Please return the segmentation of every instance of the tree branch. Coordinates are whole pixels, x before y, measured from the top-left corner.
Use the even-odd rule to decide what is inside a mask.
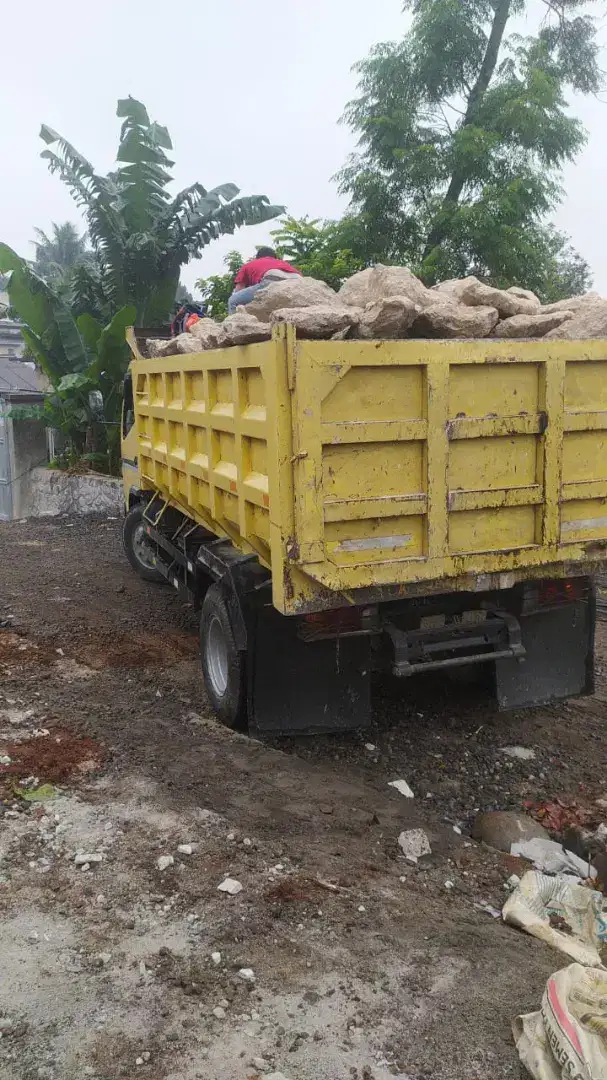
[[[511,0],[498,0],[491,29],[482,63],[476,81],[470,91],[462,127],[470,125],[474,122],[475,116],[494,74],[503,37],[510,12]],[[440,210],[434,225],[429,234],[423,255],[423,260],[427,259],[444,238],[446,231],[446,221],[450,211],[456,207],[462,192],[466,179],[465,172],[455,171],[452,176]]]

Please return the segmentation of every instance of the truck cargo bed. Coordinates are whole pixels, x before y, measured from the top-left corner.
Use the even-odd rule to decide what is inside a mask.
[[[607,341],[296,341],[291,327],[280,327],[268,343],[147,360],[130,337],[135,357],[132,368],[140,488],[157,492],[217,536],[226,537],[241,551],[254,554],[272,571],[274,605],[285,614],[435,591],[508,588],[522,578],[580,573],[606,556],[607,544]]]

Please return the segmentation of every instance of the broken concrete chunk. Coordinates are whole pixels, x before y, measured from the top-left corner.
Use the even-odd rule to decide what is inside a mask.
[[[199,349],[212,349],[217,347],[221,328],[220,324],[209,318],[201,318],[189,328],[188,333],[197,340]]]
[[[570,311],[577,312],[588,304],[592,304],[603,299],[597,292],[588,292],[588,293],[557,301],[546,305],[542,305],[539,313],[546,314],[563,311]]]
[[[398,779],[388,783],[388,786],[392,786],[401,794],[408,798],[414,798],[414,793],[407,783],[404,779]]]
[[[309,277],[304,277],[294,274],[279,282],[267,286],[260,290],[253,299],[246,307],[247,314],[253,315],[263,322],[267,322],[272,312],[287,308],[304,308],[316,305],[335,307],[340,306],[340,302],[336,293],[325,283]]]
[[[524,814],[511,811],[491,811],[477,814],[471,832],[472,837],[502,851],[510,852],[512,843],[538,838],[548,838],[548,833],[538,822]]]
[[[427,836],[423,829],[418,828],[401,832],[398,838],[398,843],[406,858],[413,863],[417,863],[419,858],[425,855],[431,854],[431,847]]]
[[[443,338],[483,338],[489,335],[499,320],[497,308],[478,306],[471,307],[460,304],[452,304],[439,301],[428,307],[417,316],[413,324],[412,332],[414,337]]]
[[[538,307],[537,303],[516,295],[510,291],[498,289],[475,280],[469,280],[460,291],[459,298],[461,303],[472,306],[494,307],[503,319],[522,314],[527,314],[531,315],[537,313]]]
[[[561,311],[548,314],[520,314],[502,320],[498,322],[493,332],[493,336],[504,338],[531,338],[542,337],[574,317],[574,313],[570,311]]]
[[[102,862],[103,858],[102,853],[85,853],[83,854],[76,854],[74,858],[74,862],[76,866],[81,866],[87,864],[97,864]]]
[[[575,313],[573,318],[569,319],[546,335],[546,339],[566,339],[571,340],[580,339],[603,338],[607,337],[607,300],[599,299],[583,303]]]
[[[177,354],[178,350],[176,342],[176,338],[170,338],[156,339],[150,338],[146,339],[146,343],[148,354],[150,358],[160,358]]]
[[[237,310],[235,314],[228,316],[222,325],[218,341],[218,347],[224,347],[234,345],[244,345],[267,340],[271,337],[271,329],[268,323],[260,321],[246,309],[242,308]]]
[[[346,330],[357,323],[360,312],[353,308],[347,308],[342,306],[315,305],[303,308],[283,308],[273,311],[270,317],[271,326],[278,323],[289,323],[295,326],[297,335],[302,337],[320,339],[329,337],[336,332]]]
[[[237,880],[227,876],[222,883],[217,887],[219,891],[225,892],[231,895],[237,895],[243,888],[242,884]]]
[[[391,339],[405,337],[421,308],[406,296],[393,296],[374,301],[366,306],[358,324],[357,337],[371,339]]]

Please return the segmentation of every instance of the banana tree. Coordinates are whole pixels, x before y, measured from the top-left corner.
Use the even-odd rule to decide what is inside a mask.
[[[266,196],[239,197],[239,188],[228,182],[208,190],[196,182],[171,198],[169,191],[173,163],[165,153],[173,148],[167,128],[150,120],[145,106],[131,96],[118,102],[117,115],[123,120],[117,157],[117,168],[105,176],[97,174],[88,160],[54,130],[43,124],[40,134],[48,148],[42,152],[51,172],[59,174],[85,216],[90,241],[97,257],[99,272],[97,279],[84,267],[80,267],[76,286],[97,296],[97,307],[110,315],[129,302],[135,305],[137,326],[161,325],[169,320],[179,281],[180,268],[190,260],[197,258],[211,241],[242,226],[258,224],[273,219],[285,209],[271,204]]]
[[[48,379],[50,387],[44,406],[44,417],[49,425],[62,431],[67,441],[70,463],[83,460],[113,472],[117,470],[123,380],[129,360],[129,351],[125,338],[126,327],[133,324],[136,313],[134,305],[124,305],[105,326],[87,313],[75,318],[62,297],[56,293],[8,245],[0,244],[0,273],[6,274],[6,286],[12,310],[21,321],[21,331],[29,352]],[[100,393],[102,401],[101,412],[95,402]]]

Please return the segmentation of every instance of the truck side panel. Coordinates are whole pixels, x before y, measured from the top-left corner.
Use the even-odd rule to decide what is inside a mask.
[[[205,527],[258,559],[272,570],[274,605],[285,615],[363,601],[374,591],[382,600],[422,590],[509,588],[521,578],[585,571],[589,561],[603,559],[607,548],[607,341],[295,341],[292,328],[281,327],[269,343],[152,360],[136,359],[133,368],[141,488],[157,491]]]

